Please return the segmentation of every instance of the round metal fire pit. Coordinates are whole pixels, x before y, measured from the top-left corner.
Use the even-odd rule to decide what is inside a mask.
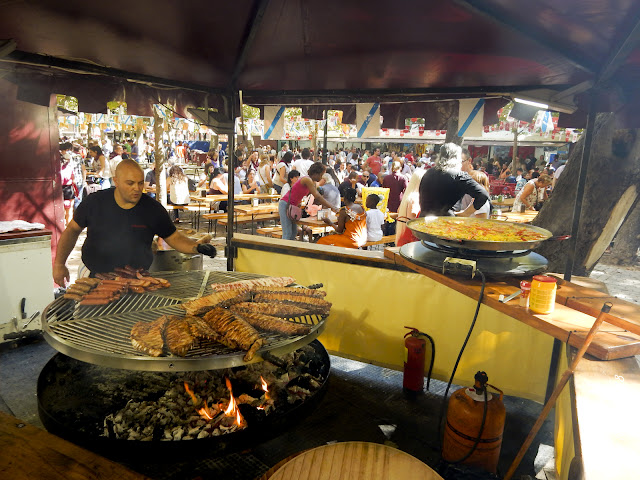
[[[278,405],[268,416],[248,405],[239,405],[247,424],[246,428],[222,435],[190,440],[163,441],[157,438],[149,441],[117,439],[105,435],[105,418],[126,406],[128,401],[155,401],[171,386],[197,373],[147,372],[122,370],[82,362],[58,353],[45,366],[38,377],[37,394],[40,419],[47,430],[78,445],[115,460],[134,461],[174,462],[197,457],[212,457],[230,453],[237,450],[249,448],[279,435],[313,411],[324,395],[330,372],[330,358],[321,343],[316,340],[294,352],[304,359],[308,373],[321,381],[320,386],[304,399],[292,404],[286,403]],[[242,384],[233,386],[236,398],[242,394]],[[244,370],[249,367],[235,367],[233,371]]]

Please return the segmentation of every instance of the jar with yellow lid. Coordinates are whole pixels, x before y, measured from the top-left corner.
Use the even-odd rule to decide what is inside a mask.
[[[535,275],[531,283],[531,289],[529,301],[529,309],[533,312],[541,314],[548,314],[553,312],[555,303],[557,286],[556,279],[553,277],[542,275]]]

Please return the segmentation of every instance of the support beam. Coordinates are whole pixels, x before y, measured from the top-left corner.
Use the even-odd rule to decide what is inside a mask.
[[[0,59],[0,62],[4,62],[56,68],[68,71],[83,73],[89,73],[124,79],[131,81],[149,85],[150,86],[169,87],[206,93],[219,94],[226,93],[228,90],[224,88],[214,88],[202,85],[178,81],[111,68],[91,63],[65,59],[52,56],[21,51],[17,50],[8,55],[7,57]]]
[[[620,66],[626,61],[628,57],[640,42],[640,18],[637,18],[631,30],[615,48],[613,48],[603,65],[598,76],[598,82],[604,82],[614,75]]]
[[[244,67],[248,55],[252,47],[260,25],[263,19],[269,0],[258,0],[257,6],[254,3],[254,8],[251,15],[251,19],[245,32],[241,43],[240,50],[235,63],[231,79],[231,85],[237,85],[237,81]]]
[[[232,245],[233,234],[233,230],[235,226],[234,219],[234,172],[236,163],[235,152],[236,147],[235,140],[235,127],[228,135],[228,178],[227,182],[228,188],[228,208],[226,240],[227,271],[234,271],[235,249]],[[235,88],[230,100],[231,117],[234,121],[235,126],[235,119],[238,114],[236,108],[239,103],[239,93]]]
[[[557,42],[547,37],[546,32],[531,27],[525,24],[518,22],[516,17],[512,17],[506,14],[500,7],[484,4],[478,6],[478,2],[473,2],[469,0],[455,0],[455,3],[467,11],[488,19],[496,23],[502,28],[507,28],[533,41],[544,48],[562,56],[572,65],[587,72],[596,74],[599,70],[599,66],[597,62],[591,59],[584,57],[579,51],[572,51],[569,43],[565,42]]]

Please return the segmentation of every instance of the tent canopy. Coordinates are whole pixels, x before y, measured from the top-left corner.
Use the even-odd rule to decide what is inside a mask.
[[[368,0],[262,0],[163,2],[149,0],[100,2],[89,0],[27,0],[0,3],[0,39],[15,39],[18,49],[0,61],[0,71],[26,64],[52,65],[60,68],[46,70],[50,83],[69,76],[69,70],[87,72],[79,83],[93,87],[77,87],[81,110],[93,111],[83,105],[83,97],[96,96],[96,83],[110,97],[160,97],[184,112],[182,102],[203,107],[205,95],[242,90],[247,104],[340,104],[365,99],[388,101],[392,97],[398,102],[481,96],[499,96],[534,88],[550,88],[556,96],[573,87],[564,98],[575,101],[584,111],[585,103],[580,96],[594,83],[600,87],[598,109],[618,111],[635,126],[640,126],[640,115],[624,108],[635,103],[640,72],[640,2],[603,0],[565,0],[561,1],[491,0],[442,2],[434,0]],[[211,95],[207,96],[209,106],[229,108]],[[571,117],[578,128],[581,111]],[[148,114],[143,105],[134,114]]]

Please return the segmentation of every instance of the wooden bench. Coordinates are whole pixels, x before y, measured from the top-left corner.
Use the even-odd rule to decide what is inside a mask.
[[[388,235],[377,241],[373,241],[367,242],[363,245],[363,249],[364,248],[376,245],[395,244],[395,235]]]
[[[269,214],[248,215],[244,214],[240,215],[235,215],[234,222],[237,232],[237,225],[250,223],[257,222],[263,222],[271,220],[275,221],[279,221],[280,217],[279,213],[273,213]],[[219,220],[218,219],[218,223],[227,227],[228,223],[228,219],[225,215],[225,217]]]
[[[271,227],[264,227],[256,229],[256,233],[259,234],[269,237],[281,238],[282,236],[282,227],[279,225]]]
[[[208,220],[208,226],[207,233],[210,233],[213,225],[214,231],[214,239],[217,235],[217,227],[218,221],[223,219],[227,219],[227,212],[222,213],[211,213],[203,214],[201,218]]]

